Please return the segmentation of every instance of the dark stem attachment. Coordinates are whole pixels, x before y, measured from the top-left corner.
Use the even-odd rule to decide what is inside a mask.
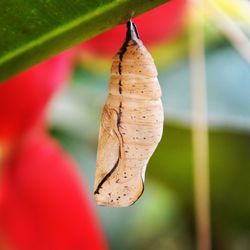
[[[131,18],[127,23],[127,29],[125,41],[120,49],[118,53],[119,57],[118,71],[121,76],[122,72],[122,63],[123,57],[126,52],[130,41],[133,41],[134,44],[138,43],[138,40],[140,40],[136,26],[132,21]],[[119,91],[120,95],[122,93],[122,89],[121,88],[122,84],[120,80],[119,85]]]
[[[127,28],[126,37],[124,42],[118,54],[119,54],[120,61],[119,68],[119,72],[121,75],[121,62],[125,53],[127,49],[127,47],[129,43],[129,41],[138,41],[139,38],[140,40],[136,26],[132,21],[131,18],[127,23]]]
[[[140,39],[137,29],[136,25],[133,23],[131,19],[127,22],[127,30],[126,37],[126,41],[133,40],[135,40]]]

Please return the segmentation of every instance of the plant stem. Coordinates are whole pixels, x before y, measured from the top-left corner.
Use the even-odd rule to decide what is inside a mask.
[[[211,250],[210,221],[210,203],[209,180],[209,144],[208,133],[207,110],[206,72],[205,65],[205,54],[203,28],[203,1],[193,0],[190,4],[190,18],[191,18],[189,34],[189,47],[190,69],[190,78],[192,97],[192,132],[193,154],[193,175],[194,177],[195,209],[197,239],[197,249],[202,250]]]

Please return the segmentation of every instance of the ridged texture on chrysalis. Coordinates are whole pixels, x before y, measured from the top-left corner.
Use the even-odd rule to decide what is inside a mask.
[[[97,164],[95,182],[95,199],[98,205],[102,205],[114,207],[124,207],[133,204],[141,195],[144,189],[144,180],[147,164],[162,136],[163,124],[163,110],[161,100],[161,91],[157,76],[157,71],[153,59],[140,40],[135,26],[130,20],[127,25],[127,32],[126,39],[122,47],[115,57],[113,61],[109,86],[109,94],[103,110],[100,128],[97,156]]]

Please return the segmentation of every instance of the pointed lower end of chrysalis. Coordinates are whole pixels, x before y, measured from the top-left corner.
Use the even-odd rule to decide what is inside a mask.
[[[136,25],[133,23],[131,19],[127,22],[127,30],[126,39],[127,41],[131,40],[135,40],[140,39],[137,29]]]

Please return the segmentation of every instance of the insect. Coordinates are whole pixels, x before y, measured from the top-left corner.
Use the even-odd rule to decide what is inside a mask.
[[[124,207],[132,205],[143,193],[146,167],[149,160],[156,148],[161,138],[163,129],[163,109],[161,99],[161,91],[157,76],[157,71],[153,59],[143,44],[139,37],[135,24],[130,20],[127,24],[127,31],[125,41],[118,53],[114,56],[111,72],[111,77],[109,85],[109,94],[103,109],[99,134],[99,139],[97,153],[97,161],[94,193],[97,204],[106,206],[117,207]]]

